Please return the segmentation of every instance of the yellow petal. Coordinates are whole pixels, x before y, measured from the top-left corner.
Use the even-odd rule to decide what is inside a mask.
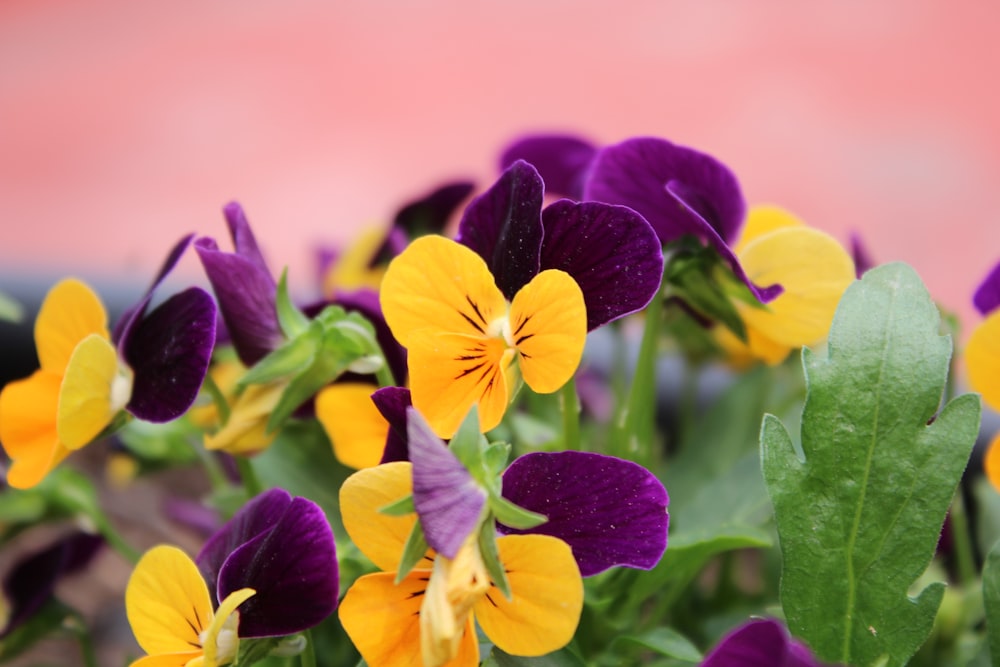
[[[190,652],[201,648],[200,633],[208,627],[214,617],[208,589],[194,562],[181,550],[172,546],[161,545],[153,548],[143,555],[129,579],[125,595],[127,617],[137,641],[146,653],[152,655]]]
[[[132,662],[129,667],[200,667],[203,665],[202,652],[199,650],[195,652],[164,654],[144,657]]]
[[[549,269],[537,275],[515,295],[510,312],[510,337],[519,354],[521,371],[524,381],[537,393],[550,393],[558,390],[573,376],[581,359],[587,332],[586,308],[582,292],[573,278],[563,271]]]
[[[410,462],[392,462],[355,472],[341,486],[339,498],[344,526],[355,545],[377,566],[384,571],[397,571],[404,546],[416,519],[416,514],[398,517],[381,513],[377,510],[404,498],[412,493],[412,470]],[[423,567],[430,568],[432,564],[432,557],[428,556]]]
[[[572,639],[577,627],[583,604],[583,585],[577,564],[568,545],[559,539],[544,535],[515,535],[498,538],[498,546],[501,560],[507,573],[512,595],[510,601],[494,587],[475,606],[474,613],[483,631],[499,648],[512,655],[529,656],[543,655],[563,647]]]
[[[716,341],[726,353],[729,363],[738,369],[744,369],[750,366],[754,361],[759,360],[773,366],[781,363],[786,358],[793,348],[773,341],[754,329],[747,329],[747,343],[742,341],[726,327],[719,325],[713,328],[713,333]]]
[[[230,414],[227,422],[217,433],[205,436],[205,448],[211,450],[222,450],[231,454],[246,455],[256,453],[269,447],[278,433],[267,433],[267,422],[288,383],[282,381],[268,384],[253,384],[246,387],[230,406]]]
[[[803,226],[802,221],[789,212],[777,206],[765,205],[759,205],[751,208],[749,212],[738,243],[733,249],[736,254],[740,255],[747,244],[761,236],[777,229],[788,227]]]
[[[99,298],[89,287],[79,280],[70,278],[60,281],[47,293],[35,322],[34,335],[41,368],[62,375],[76,345],[89,334],[97,334],[109,340],[106,312]]]
[[[131,394],[131,378],[120,374],[116,350],[108,340],[96,334],[90,334],[77,345],[67,365],[59,396],[57,423],[57,430],[61,442],[71,450],[79,449],[93,440],[125,405]]]
[[[986,476],[995,489],[1000,493],[1000,432],[990,441],[984,459],[984,468]]]
[[[413,406],[421,413],[438,436],[446,439],[452,437],[473,405],[477,405],[481,431],[486,432],[499,424],[509,404],[513,388],[511,377],[513,370],[514,350],[507,347],[501,338],[476,337],[458,334],[415,332],[410,337],[411,346],[408,351],[409,378]]]
[[[430,574],[428,570],[414,570],[398,585],[393,584],[395,573],[377,573],[360,577],[348,591],[339,607],[339,615],[342,625],[367,664],[382,667],[425,667],[422,657],[420,641],[420,610]],[[471,616],[466,623],[464,635],[455,658],[445,663],[446,667],[473,667],[479,664],[478,644]]]
[[[496,323],[506,316],[507,304],[485,262],[473,251],[452,240],[435,235],[417,238],[389,264],[380,289],[380,299],[384,317],[394,336],[405,347],[410,349],[412,334],[422,330],[478,336],[494,335],[499,332]]]
[[[8,383],[0,393],[0,442],[12,461],[7,477],[7,483],[14,488],[30,488],[37,484],[70,453],[59,441],[56,426],[56,417],[61,376],[39,369],[30,377]]]
[[[1000,410],[1000,309],[992,313],[973,330],[965,350],[965,358],[969,383],[973,390],[980,393],[984,402],[995,410]]]
[[[238,633],[238,618],[237,607],[256,593],[255,589],[243,588],[229,594],[220,604],[205,635],[204,642],[204,667],[213,667],[230,662],[238,653],[239,642]]]
[[[490,587],[490,580],[481,556],[476,534],[468,537],[453,560],[439,554],[435,557],[433,567],[420,610],[421,649],[425,665],[440,665],[457,656],[470,620],[470,614],[476,602],[480,600]]]
[[[336,458],[345,465],[357,469],[372,467],[381,461],[389,429],[388,423],[370,398],[377,387],[367,383],[338,383],[326,387],[318,393],[315,403],[316,416],[331,441]]]
[[[387,236],[384,229],[369,226],[337,259],[323,278],[323,292],[328,298],[332,298],[338,290],[352,291],[362,288],[378,289],[384,270],[380,267],[373,268],[370,264]]]
[[[782,227],[758,237],[745,247],[739,258],[749,278],[757,285],[781,284],[785,291],[764,308],[756,308],[739,302],[737,306],[748,330],[753,329],[776,343],[793,347],[815,344],[826,337],[841,295],[855,279],[854,263],[842,246],[832,237],[817,230],[802,226]]]

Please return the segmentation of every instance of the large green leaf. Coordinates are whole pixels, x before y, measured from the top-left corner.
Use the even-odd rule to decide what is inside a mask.
[[[766,415],[761,434],[763,473],[774,507],[783,559],[781,600],[791,632],[807,640],[822,660],[864,666],[882,661],[889,666],[903,665],[929,635],[944,586],[933,582],[911,599],[908,590],[933,558],[943,520],[976,438],[979,420],[979,400],[971,394],[955,399],[930,423],[940,404],[951,355],[951,340],[939,334],[939,315],[914,270],[897,263],[873,269],[848,289],[835,315],[826,354],[802,353],[809,388],[802,420],[800,454],[779,419]]]

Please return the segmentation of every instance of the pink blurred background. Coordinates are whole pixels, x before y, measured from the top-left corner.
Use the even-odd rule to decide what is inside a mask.
[[[506,141],[527,130],[571,130],[605,143],[640,134],[658,135],[714,154],[737,172],[750,203],[777,202],[845,241],[852,229],[860,232],[877,261],[904,260],[917,267],[935,298],[974,322],[968,294],[1000,255],[997,226],[1000,166],[999,3],[916,0],[845,0],[836,3],[641,0],[613,3],[584,0],[427,1],[199,0],[153,3],[118,0],[3,0],[0,17],[0,290],[28,280],[46,284],[66,274],[142,289],[171,243],[186,231],[225,237],[220,207],[232,198],[242,201],[274,267],[291,264],[292,284],[311,287],[314,244],[347,242],[367,223],[386,220],[398,205],[449,177],[473,176],[483,188],[495,175],[495,159]],[[198,280],[199,266],[190,256],[181,267],[187,278]]]

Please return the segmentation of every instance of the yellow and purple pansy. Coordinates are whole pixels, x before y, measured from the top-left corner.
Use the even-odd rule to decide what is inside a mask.
[[[572,377],[579,363],[587,331],[643,308],[658,291],[663,269],[662,249],[652,230],[642,217],[627,208],[594,202],[578,203],[561,199],[542,210],[544,185],[535,167],[519,160],[504,172],[498,181],[466,207],[455,242],[440,236],[421,236],[391,263],[382,282],[381,301],[385,319],[397,340],[407,349],[410,387],[414,404],[441,437],[450,437],[472,405],[478,405],[482,429],[489,430],[498,425],[521,379],[537,393],[554,393]]]
[[[197,287],[187,288],[147,313],[153,292],[175,265],[190,242],[191,236],[182,239],[172,250],[159,273],[138,303],[124,312],[113,333],[108,333],[106,309],[92,289],[77,279],[65,279],[53,287],[46,296],[35,322],[34,337],[41,367],[30,377],[7,384],[0,393],[0,442],[13,462],[6,477],[9,485],[20,488],[34,487],[69,453],[88,444],[125,411],[137,418],[152,422],[168,422],[184,414],[196,399],[207,370],[216,335],[216,306],[208,293]]]
[[[965,362],[968,381],[973,390],[980,393],[985,404],[994,410],[1000,411],[1000,262],[989,273],[979,285],[973,295],[973,305],[985,319],[978,323],[970,335],[965,348]],[[984,460],[985,473],[995,488],[1000,489],[1000,432],[990,442]]]
[[[134,634],[148,656],[133,663],[134,667],[209,667],[229,663],[238,653],[240,639],[287,636],[309,628],[324,620],[336,608],[338,592],[338,569],[333,534],[321,509],[310,500],[291,496],[281,489],[271,489],[249,502],[207,542],[194,562],[176,547],[160,545],[146,553],[134,570],[126,590],[126,609]]]

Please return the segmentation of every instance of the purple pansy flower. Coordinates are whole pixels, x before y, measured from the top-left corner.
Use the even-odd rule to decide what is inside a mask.
[[[502,293],[509,300],[540,271],[559,268],[569,274],[581,288],[586,305],[588,331],[644,308],[658,291],[663,271],[662,247],[649,224],[632,209],[598,202],[579,203],[562,199],[543,209],[544,184],[536,168],[521,159],[511,165],[491,188],[471,202],[463,214],[456,240],[470,248],[484,259]]]
[[[783,625],[774,619],[753,619],[727,634],[701,664],[701,667],[821,667],[821,663],[816,660],[805,645],[791,637]]]
[[[973,296],[973,302],[975,307],[984,317],[1000,306],[1000,262],[998,262],[980,284],[977,288]]]
[[[209,365],[216,335],[217,308],[210,295],[202,288],[192,287],[174,295],[147,314],[154,291],[171,271],[189,245],[194,235],[189,235],[180,240],[171,251],[156,277],[139,302],[125,311],[115,327],[113,336],[119,355],[133,372],[132,394],[125,408],[136,417],[151,422],[164,422],[173,420],[185,413],[197,397]]]
[[[248,587],[256,590],[256,594],[240,606],[239,637],[260,637],[288,635],[312,627],[326,618],[336,607],[339,589],[338,568],[333,534],[322,510],[310,500],[292,496],[282,489],[271,489],[250,501],[206,543],[198,555],[196,562],[216,600],[223,600],[232,592]]]
[[[549,193],[567,197],[576,200],[582,200],[587,172],[598,150],[594,144],[584,138],[569,134],[532,134],[523,137],[508,146],[503,152],[500,159],[501,170],[505,170],[518,160],[523,160],[533,165],[541,176]]]
[[[63,577],[82,570],[92,559],[104,541],[100,536],[77,532],[62,538],[47,548],[27,555],[13,567],[3,581],[3,594],[9,607],[9,616],[5,626],[0,629],[0,639],[7,636],[37,612],[51,597],[57,582]]]

